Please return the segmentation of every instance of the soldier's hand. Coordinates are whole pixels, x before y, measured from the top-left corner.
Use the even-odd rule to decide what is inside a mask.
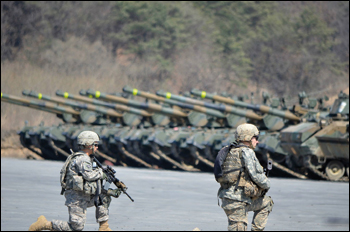
[[[103,176],[102,179],[107,180],[108,179],[107,175],[103,172]]]
[[[118,188],[116,189],[108,189],[107,194],[109,196],[111,196],[117,198],[119,197],[122,191]]]

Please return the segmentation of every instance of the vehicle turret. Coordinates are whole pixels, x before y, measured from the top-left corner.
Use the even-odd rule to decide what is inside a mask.
[[[346,94],[341,91],[338,96],[338,99],[335,100],[331,108],[329,113],[329,117],[331,117],[336,120],[338,119],[341,120],[349,120],[349,95]]]
[[[329,180],[344,180],[344,175],[349,166],[349,122],[349,96],[341,92],[338,97],[334,102],[329,113],[315,111],[315,117],[308,117],[299,124],[287,127],[280,132],[279,139],[279,146],[288,154],[290,166],[299,172],[304,174],[306,170],[321,178]]]

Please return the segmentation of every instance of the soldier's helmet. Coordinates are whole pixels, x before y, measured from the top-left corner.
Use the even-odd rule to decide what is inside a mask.
[[[238,126],[236,130],[235,135],[237,141],[247,141],[249,142],[255,136],[259,136],[259,131],[257,127],[255,125],[246,123]]]
[[[82,145],[84,146],[89,145],[98,144],[100,139],[97,133],[96,133],[92,131],[82,131],[78,136],[77,141],[78,145]]]

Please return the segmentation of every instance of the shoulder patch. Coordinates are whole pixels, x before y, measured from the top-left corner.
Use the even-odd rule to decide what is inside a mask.
[[[90,162],[84,161],[83,164],[85,170],[92,170],[92,164]]]

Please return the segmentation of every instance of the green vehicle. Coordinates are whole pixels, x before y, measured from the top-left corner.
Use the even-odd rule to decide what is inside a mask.
[[[228,116],[221,112],[215,109],[210,109],[204,106],[194,105],[168,99],[164,97],[138,90],[125,86],[122,91],[147,98],[159,102],[163,102],[167,104],[179,107],[185,111],[190,110],[187,114],[189,119],[186,123],[176,128],[176,130],[169,128],[165,134],[162,130],[158,134],[158,140],[156,135],[151,137],[152,141],[158,141],[161,143],[154,144],[155,148],[153,148],[158,150],[159,146],[164,147],[164,151],[170,153],[175,159],[180,160],[186,165],[193,166],[202,170],[212,170],[214,165],[212,160],[208,159],[212,157],[205,157],[201,148],[197,149],[197,145],[199,145],[199,141],[205,136],[208,127],[213,128],[222,128],[228,126],[233,126],[240,122],[244,118],[233,115]],[[200,124],[196,122],[195,118],[199,118],[202,123],[200,128],[195,128]]]
[[[55,128],[50,126],[46,126],[42,123],[37,126],[28,126],[26,122],[26,124],[21,130],[17,132],[19,134],[21,143],[24,146],[46,159],[54,159],[65,160],[67,150],[69,149],[65,147],[65,143],[64,138],[61,133],[62,125],[59,125],[56,130]],[[52,103],[32,101],[19,97],[2,93],[1,101],[5,102],[44,111],[55,114],[65,122],[69,124],[73,125],[80,122],[79,112],[71,108],[67,107],[58,106]],[[65,153],[59,152],[58,154],[54,147],[58,147],[58,149],[63,149]],[[41,152],[39,152],[34,148],[39,148]],[[49,134],[52,137],[48,137]]]
[[[228,119],[232,116],[238,119],[240,116],[241,120],[236,120],[237,124],[230,123],[225,127],[231,128],[235,128],[242,123],[247,122],[257,125],[261,131],[266,131],[270,132],[277,131],[285,127],[287,122],[286,118],[295,120],[300,118],[290,116],[288,112],[284,112],[271,107],[254,105],[220,96],[211,94],[206,94],[206,98],[214,100],[214,99],[218,99],[223,102],[229,102],[234,103],[240,107],[243,107],[266,113],[263,115],[259,115],[251,110],[241,109],[236,107],[223,104],[218,104],[210,103],[187,97],[172,94],[168,92],[158,91],[157,95],[171,99],[196,105],[200,105],[226,113]],[[215,128],[215,130],[209,130],[213,133],[207,133],[207,137],[200,133],[192,136],[195,138],[188,140],[189,146],[196,146],[198,151],[204,154],[204,156],[214,161],[217,153],[224,145],[229,145],[221,143],[228,137],[232,137],[234,130],[229,130],[226,128]],[[191,90],[198,95],[199,91]],[[259,157],[261,161],[264,157]],[[201,94],[202,98],[205,95]],[[229,142],[235,141],[233,139]],[[191,141],[197,141],[194,143]]]
[[[87,90],[86,93],[97,98],[123,104],[152,112],[151,120],[148,120],[152,127],[151,129],[148,125],[141,128],[133,128],[127,133],[123,133],[122,136],[115,136],[115,139],[121,149],[125,150],[132,154],[137,154],[141,157],[145,155],[155,161],[158,168],[160,164],[156,160],[162,159],[162,166],[166,163],[178,169],[189,171],[198,170],[180,163],[176,156],[162,152],[162,148],[156,147],[156,144],[147,139],[153,134],[159,135],[158,131],[162,131],[164,124],[164,122],[168,122],[167,127],[172,128],[193,123],[200,126],[207,122],[205,115],[196,113],[197,112],[188,113],[175,109],[169,107],[169,106],[146,102],[141,102],[133,100],[125,99],[96,91],[91,90]]]
[[[309,176],[316,175],[324,179],[336,181],[348,179],[349,167],[349,96],[341,92],[336,100],[335,100],[329,113],[323,112],[310,112],[305,118],[306,120],[297,125],[288,127],[280,132],[280,146],[289,156],[289,162],[290,168]]]
[[[246,122],[257,125],[260,131],[259,144],[255,151],[262,164],[271,158],[275,167],[271,174],[279,176],[284,173],[301,178],[320,178],[339,181],[347,180],[349,173],[349,162],[348,95],[341,93],[329,111],[325,110],[320,99],[307,98],[305,93],[299,94],[299,104],[287,109],[283,101],[276,99],[271,99],[265,94],[264,103],[270,102],[270,106],[253,104],[253,97],[250,103],[192,89],[191,93],[203,100],[193,98],[189,95],[182,96],[160,91],[154,94],[124,86],[123,91],[131,96],[140,96],[146,98],[145,102],[136,101],[117,94],[107,94],[92,90],[80,90],[80,96],[58,90],[56,98],[31,91],[22,91],[23,95],[40,99],[39,102],[2,94],[2,101],[54,113],[65,122],[57,126],[44,126],[43,123],[37,126],[25,126],[18,132],[22,144],[32,149],[39,148],[43,157],[48,159],[65,160],[71,149],[77,150],[77,135],[84,130],[92,130],[100,135],[101,144],[97,154],[101,160],[107,160],[117,165],[190,171],[212,171],[217,152],[224,146],[235,140],[234,133],[237,126]],[[203,101],[204,97],[210,101]]]
[[[288,176],[290,175],[301,178],[306,178],[289,169],[284,167],[288,154],[280,147],[279,132],[291,125],[296,125],[301,122],[301,117],[309,111],[300,106],[296,107],[298,111],[290,110],[280,110],[276,108],[273,108],[279,106],[275,100],[273,107],[264,105],[260,105],[248,103],[209,93],[201,91],[192,88],[191,93],[204,99],[204,98],[238,107],[245,109],[249,109],[255,112],[259,112],[262,119],[255,121],[250,121],[248,122],[257,125],[260,131],[259,142],[260,142],[255,150],[255,152],[261,164],[265,166],[267,163],[268,158],[272,159],[276,168],[269,174],[279,176],[283,174]],[[222,146],[225,146],[231,143],[235,139],[233,134],[229,134],[222,142]],[[215,150],[213,152],[215,155]]]

